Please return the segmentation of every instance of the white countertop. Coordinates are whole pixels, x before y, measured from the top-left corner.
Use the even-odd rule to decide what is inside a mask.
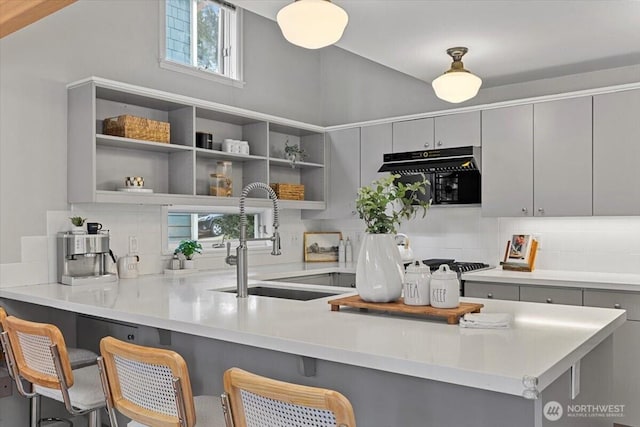
[[[595,289],[627,291],[633,291],[640,292],[640,275],[636,274],[628,274],[570,271],[548,270],[535,270],[531,272],[507,271],[500,268],[485,270],[474,272],[464,273],[461,278],[466,281],[533,285],[550,286],[571,287]]]
[[[235,270],[203,271],[186,277],[155,275],[123,280],[118,283],[74,286],[44,284],[0,289],[0,297],[32,303],[95,316],[170,330],[294,354],[521,396],[525,388],[522,382],[525,376],[537,377],[540,392],[625,322],[625,312],[621,310],[476,299],[463,299],[485,304],[484,312],[508,312],[515,318],[512,327],[506,330],[470,330],[438,321],[361,312],[344,308],[339,312],[332,312],[327,302],[331,297],[306,302],[253,296],[238,300],[233,293],[214,291],[235,286]],[[340,267],[336,264],[298,264],[269,265],[252,269],[250,286],[269,283],[255,279],[332,272],[354,272],[354,265]],[[310,289],[329,291],[350,290],[343,288],[286,283],[283,287],[305,286]]]

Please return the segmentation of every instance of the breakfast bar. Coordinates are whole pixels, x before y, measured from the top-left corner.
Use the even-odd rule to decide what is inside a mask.
[[[609,365],[606,361],[613,331],[625,322],[626,316],[622,310],[462,298],[465,302],[484,303],[483,312],[511,314],[513,320],[510,329],[464,329],[443,321],[345,308],[333,313],[328,302],[335,296],[303,301],[254,296],[239,300],[230,290],[235,289],[235,273],[230,269],[195,273],[184,277],[152,275],[105,284],[74,286],[47,284],[0,289],[0,302],[8,311],[27,318],[59,318],[68,340],[91,346],[100,339],[100,324],[114,325],[115,335],[125,327],[127,338],[140,344],[170,347],[183,354],[188,363],[197,393],[218,394],[222,391],[222,372],[232,365],[287,381],[334,388],[346,395],[354,405],[359,426],[378,427],[441,425],[446,419],[452,426],[473,426],[537,427],[549,422],[542,415],[542,405],[549,400],[565,402],[607,397]],[[305,269],[304,264],[287,264],[257,268],[251,272],[249,286],[266,286],[274,288],[300,288],[347,296],[353,294],[351,289],[277,282],[264,279],[349,270],[334,264]],[[572,425],[569,418],[564,425]]]

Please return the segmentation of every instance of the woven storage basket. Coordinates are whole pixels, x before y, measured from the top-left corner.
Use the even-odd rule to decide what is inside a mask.
[[[279,199],[288,200],[304,200],[304,192],[305,186],[300,184],[278,183],[271,183],[270,186],[274,190],[276,194]]]
[[[145,118],[128,115],[122,115],[117,117],[104,119],[103,124],[103,133],[107,135],[119,136],[127,138],[151,141],[162,143],[170,143],[170,124],[166,122],[155,121]]]

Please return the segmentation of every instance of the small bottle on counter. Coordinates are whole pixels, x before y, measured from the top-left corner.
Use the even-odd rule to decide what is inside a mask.
[[[339,241],[338,252],[338,262],[341,263],[345,263],[346,261],[345,243],[344,242],[341,238]]]
[[[353,256],[352,245],[350,240],[348,236],[345,245],[345,262],[348,263],[352,263],[353,261]]]
[[[180,262],[180,261],[177,254],[174,253],[173,257],[171,261],[171,267],[170,265],[171,270],[180,270],[181,267]]]

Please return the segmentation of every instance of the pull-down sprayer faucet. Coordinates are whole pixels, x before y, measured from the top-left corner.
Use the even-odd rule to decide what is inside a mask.
[[[244,187],[241,194],[240,201],[240,232],[239,245],[236,249],[236,255],[230,255],[231,243],[227,241],[227,256],[224,261],[229,265],[236,265],[237,275],[237,298],[246,298],[248,295],[248,276],[247,241],[256,241],[271,240],[273,245],[271,255],[281,255],[280,237],[278,232],[279,224],[279,213],[277,196],[271,187],[264,183],[260,182],[254,182]],[[272,237],[262,238],[247,238],[247,219],[245,209],[245,200],[249,193],[256,189],[261,189],[266,191],[273,203],[274,214],[273,225],[274,230]]]

